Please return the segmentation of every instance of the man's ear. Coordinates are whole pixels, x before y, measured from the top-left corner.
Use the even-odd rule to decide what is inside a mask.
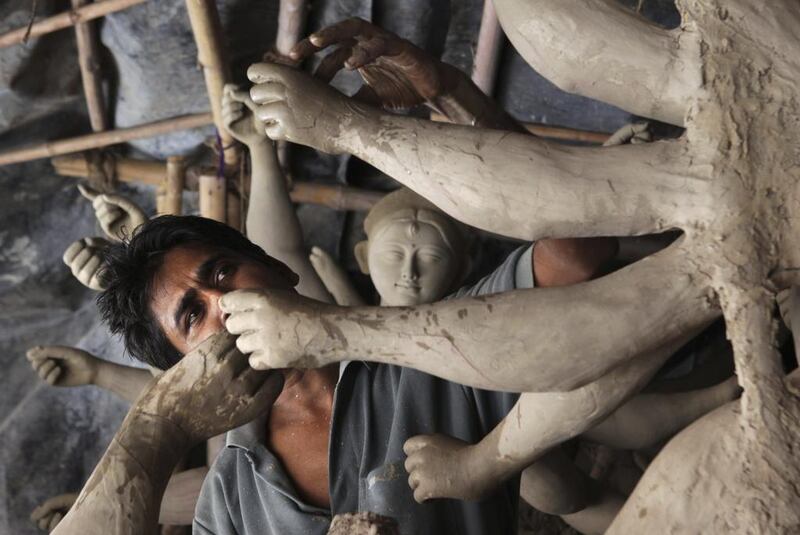
[[[368,252],[368,240],[358,242],[355,246],[354,251],[354,255],[361,271],[365,274],[369,275]]]

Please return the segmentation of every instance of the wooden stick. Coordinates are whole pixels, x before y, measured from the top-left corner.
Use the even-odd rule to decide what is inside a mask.
[[[79,62],[83,87],[92,130],[96,132],[107,130],[108,126],[102,86],[102,76],[100,62],[99,42],[94,22],[82,22],[75,25]],[[71,0],[73,9],[78,9],[90,3],[91,0]]]
[[[301,34],[305,26],[306,16],[308,12],[307,5],[307,0],[281,0],[279,5],[278,26],[276,38],[276,51],[283,56],[288,56],[290,51],[300,40]]]
[[[559,140],[595,144],[601,144],[610,138],[611,134],[602,132],[598,132],[546,125],[535,123],[528,123],[522,122],[521,124],[530,132],[540,137]],[[430,119],[439,122],[449,122],[446,117],[437,113],[430,113]]]
[[[215,0],[186,0],[187,9],[198,52],[198,61],[203,70],[207,90],[215,125],[219,134],[224,152],[225,165],[231,169],[237,169],[239,157],[239,146],[224,127],[221,109],[221,102],[224,85],[231,80],[227,55],[223,44],[222,29]]]
[[[214,174],[201,174],[198,179],[199,193],[199,201],[200,215],[226,224],[227,205],[226,186],[226,181],[224,177],[220,177]]]
[[[492,1],[486,0],[484,3],[481,22],[474,60],[472,79],[477,86],[486,94],[491,96],[493,93],[503,40],[503,34]]]
[[[139,160],[127,158],[117,158],[115,162],[115,175],[117,179],[123,182],[144,184],[158,186],[166,179],[167,167],[164,162]],[[83,155],[67,155],[51,159],[51,163],[59,175],[84,178],[89,176],[88,165]],[[195,182],[193,190],[197,189]],[[187,184],[185,189],[190,189]]]
[[[4,153],[0,153],[0,165],[5,165],[61,155],[127,142],[133,140],[158,136],[172,132],[205,126],[212,123],[212,117],[210,113],[200,113],[166,119],[132,127],[90,134],[73,138],[49,142],[39,145],[12,150]]]
[[[333,209],[345,211],[349,210],[362,211],[367,211],[383,197],[384,193],[337,185],[329,185],[316,183],[295,181],[289,194],[293,202],[323,205]]]
[[[227,192],[226,206],[227,212],[227,224],[232,227],[240,231],[244,228],[242,214],[242,200],[239,193],[229,189]]]
[[[185,176],[185,171],[184,158],[177,156],[173,156],[168,158],[166,165],[166,174],[157,191],[157,213],[164,214],[180,215],[182,212],[182,196],[184,188]]]
[[[338,210],[367,211],[386,193],[334,184],[324,184],[301,181],[294,181],[290,196],[293,202],[315,204]],[[117,179],[124,182],[145,184],[158,186],[165,178],[168,169],[164,162],[138,160],[127,158],[118,158],[115,163],[115,174]],[[51,161],[59,175],[74,177],[87,177],[89,173],[86,161],[82,155],[72,155],[55,158]],[[196,169],[189,168],[185,174],[184,190],[191,191],[198,191],[198,179],[192,179]]]
[[[142,3],[147,0],[106,0],[101,2],[93,3],[77,9],[73,9],[42,20],[33,24],[30,29],[29,38],[36,37],[59,30],[70,27],[82,22],[86,22]],[[25,26],[0,35],[0,48],[6,47],[24,42],[28,28]]]

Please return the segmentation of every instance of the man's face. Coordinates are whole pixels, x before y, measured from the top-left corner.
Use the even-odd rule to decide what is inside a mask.
[[[439,231],[434,225],[417,219],[398,218],[386,224],[369,242],[368,261],[370,276],[382,300],[382,304],[389,306],[411,306],[433,302],[443,297],[452,284],[458,267],[455,257]]]
[[[224,316],[218,304],[219,298],[228,292],[240,289],[291,288],[295,283],[288,268],[281,268],[277,260],[275,268],[233,252],[222,250],[215,250],[199,246],[188,245],[174,248],[166,253],[161,266],[155,275],[151,299],[151,311],[168,339],[181,354],[185,354],[211,335],[224,330]]]

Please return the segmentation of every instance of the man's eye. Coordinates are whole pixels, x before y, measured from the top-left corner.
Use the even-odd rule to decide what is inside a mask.
[[[215,278],[214,282],[217,286],[233,273],[234,269],[232,265],[227,264],[220,265],[215,274]]]
[[[186,315],[186,329],[187,331],[193,326],[198,323],[202,316],[202,311],[201,307],[196,307],[188,312]]]

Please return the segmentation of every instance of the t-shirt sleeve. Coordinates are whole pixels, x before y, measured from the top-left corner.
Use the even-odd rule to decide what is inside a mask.
[[[499,267],[472,286],[464,287],[448,297],[448,299],[454,299],[499,293],[516,289],[529,288],[534,287],[531,259],[533,244],[528,244],[515,249]]]
[[[231,520],[225,495],[224,488],[219,470],[220,459],[219,457],[204,480],[195,510],[192,526],[192,534],[197,535],[237,535],[237,531]]]
[[[513,251],[497,269],[470,287],[463,288],[447,299],[493,294],[527,288],[533,288],[534,284],[531,259],[533,244],[528,244]],[[511,410],[519,397],[518,393],[497,392],[468,387],[464,387],[467,395],[473,398],[479,422],[484,432],[487,433],[497,425]]]

